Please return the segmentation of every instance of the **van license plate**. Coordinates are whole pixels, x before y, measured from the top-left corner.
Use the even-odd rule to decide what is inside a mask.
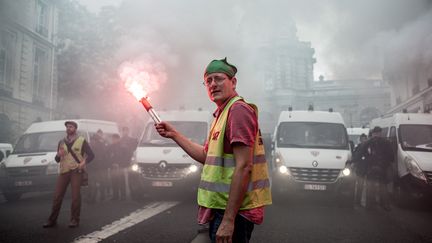
[[[30,186],[32,185],[32,181],[25,180],[27,181],[15,181],[15,186]]]
[[[159,187],[172,187],[173,185],[173,183],[169,181],[153,181],[152,184],[152,186]]]
[[[322,191],[326,190],[326,185],[322,185],[310,184],[305,184],[304,187],[305,190],[315,190]]]

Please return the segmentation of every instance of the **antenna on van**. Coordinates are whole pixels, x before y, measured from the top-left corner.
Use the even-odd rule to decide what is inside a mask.
[[[333,112],[333,108],[329,108],[329,112]]]
[[[291,113],[293,109],[291,105],[288,107],[289,114],[289,118],[292,118]]]
[[[308,108],[308,111],[314,111],[314,108],[312,104],[310,104]]]

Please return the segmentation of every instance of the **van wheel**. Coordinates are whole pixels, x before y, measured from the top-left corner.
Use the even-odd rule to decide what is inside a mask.
[[[3,195],[8,202],[13,202],[17,201],[21,198],[22,194],[20,193],[3,193]]]

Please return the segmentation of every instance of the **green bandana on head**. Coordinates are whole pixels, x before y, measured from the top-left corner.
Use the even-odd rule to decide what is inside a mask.
[[[230,78],[234,77],[237,71],[237,69],[234,65],[230,64],[227,62],[227,58],[225,57],[224,59],[218,60],[214,60],[209,63],[205,71],[205,72],[204,76],[208,74],[215,73],[224,73],[230,77]]]

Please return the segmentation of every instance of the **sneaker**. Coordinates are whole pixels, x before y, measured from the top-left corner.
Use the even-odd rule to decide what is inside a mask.
[[[75,228],[79,226],[79,224],[77,220],[71,220],[71,221],[68,227],[71,228]]]
[[[54,221],[55,222],[49,221],[47,221],[44,225],[43,223],[43,228],[51,228],[55,226],[56,226],[56,222]]]

